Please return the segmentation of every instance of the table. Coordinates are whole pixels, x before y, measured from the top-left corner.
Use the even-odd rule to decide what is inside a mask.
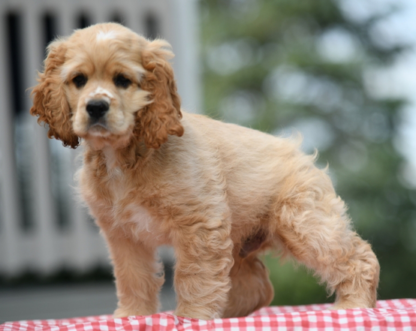
[[[397,299],[393,300],[378,301],[376,309],[328,310],[329,304],[298,306],[265,307],[246,317],[241,318],[219,319],[208,321],[178,317],[169,312],[155,314],[150,316],[133,316],[125,318],[114,318],[110,315],[77,318],[58,320],[39,320],[10,322],[0,325],[0,331],[121,331],[156,330],[212,330],[235,331],[244,330],[248,331],[261,330],[361,330],[416,330],[416,299]]]

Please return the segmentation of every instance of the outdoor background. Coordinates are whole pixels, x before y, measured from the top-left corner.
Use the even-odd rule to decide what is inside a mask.
[[[416,74],[414,48],[416,37],[414,24],[416,16],[415,6],[405,1],[359,1],[227,0],[209,0],[201,2],[202,54],[204,73],[204,110],[208,115],[277,135],[289,136],[297,131],[304,135],[303,150],[308,153],[319,151],[318,165],[323,168],[329,164],[329,172],[339,194],[346,202],[356,230],[366,240],[370,242],[381,264],[379,299],[416,297],[416,215],[415,168],[411,161],[416,151],[411,148],[416,127],[408,125],[415,117],[415,106],[409,93],[416,94],[415,80],[407,80],[408,76]],[[277,305],[328,302],[326,292],[304,268],[295,268],[289,263],[282,266],[271,259],[267,259],[276,293],[273,303]]]
[[[199,0],[195,23],[197,58],[202,88],[201,109],[188,109],[193,112],[202,112],[212,117],[278,135],[289,136],[299,131],[304,137],[302,148],[307,154],[319,150],[318,167],[329,167],[329,173],[340,196],[346,201],[353,224],[359,234],[371,244],[381,264],[379,299],[402,298],[416,298],[416,49],[416,4],[411,0]],[[9,317],[1,314],[12,303],[14,312],[24,305],[33,302],[33,314],[15,318],[45,318],[35,306],[37,298],[50,294],[50,306],[57,306],[69,316],[80,313],[72,306],[93,305],[87,298],[96,297],[96,309],[90,314],[109,314],[116,307],[111,269],[99,262],[90,264],[82,272],[66,267],[44,274],[29,269],[12,276],[0,273],[0,323]],[[308,271],[302,267],[267,256],[266,260],[275,289],[274,305],[291,305],[326,302],[334,300]],[[57,207],[56,222],[64,232],[69,230],[71,204],[67,194],[68,181],[62,179],[68,166],[61,165],[68,152],[57,142],[51,142],[49,147],[57,162],[51,164],[52,185]],[[30,173],[24,159],[31,146],[19,141],[18,135],[25,133],[27,115],[24,102],[18,99],[14,102],[20,110],[15,114],[16,148],[17,165],[23,205],[31,203],[26,184]],[[163,294],[164,308],[173,309],[171,262],[168,258],[166,273],[168,281]],[[21,225],[29,234],[33,226],[31,210],[23,207]],[[67,306],[59,306],[56,301],[66,299]],[[156,28],[148,37],[159,36]],[[84,18],[80,26],[89,24]],[[123,22],[114,12],[115,20]],[[7,26],[15,24],[12,17]],[[91,228],[91,220],[84,218]],[[49,40],[56,35],[50,33]]]

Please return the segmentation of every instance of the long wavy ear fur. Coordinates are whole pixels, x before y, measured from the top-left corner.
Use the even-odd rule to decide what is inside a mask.
[[[167,49],[171,47],[166,41],[160,40],[156,40],[148,43],[147,47],[142,52],[142,64],[146,72],[142,80],[141,85],[142,89],[150,92],[150,97],[151,103],[139,111],[137,115],[136,128],[141,138],[143,138],[147,146],[153,148],[157,149],[168,139],[168,135],[172,135],[183,136],[184,130],[180,122],[182,115],[180,109],[180,98],[177,92],[177,89],[172,68],[166,59],[173,57],[173,53]]]
[[[31,115],[38,116],[38,123],[44,122],[49,125],[48,137],[51,138],[53,137],[62,141],[64,146],[69,146],[75,149],[79,144],[79,138],[73,133],[70,108],[66,98],[63,86],[64,82],[60,76],[60,72],[59,68],[64,64],[66,49],[64,40],[57,40],[50,44],[48,48],[48,56],[45,62],[45,69],[43,73],[39,73],[38,84],[33,89],[31,93],[33,97],[33,105],[30,110]]]

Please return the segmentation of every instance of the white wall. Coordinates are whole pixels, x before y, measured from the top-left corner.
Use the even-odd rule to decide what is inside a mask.
[[[47,12],[55,19],[57,34],[68,35],[76,28],[79,15],[83,13],[94,23],[109,21],[116,12],[123,19],[122,23],[139,33],[145,34],[146,30],[144,17],[151,12],[160,22],[160,36],[170,42],[176,55],[173,64],[183,107],[188,111],[195,112],[201,109],[201,98],[198,59],[197,0],[120,0],[116,1],[94,0],[85,1],[78,0],[66,1],[44,0],[2,0],[0,5],[0,116],[0,275],[14,276],[28,270],[48,275],[64,267],[83,272],[98,265],[108,265],[107,251],[98,230],[91,225],[85,209],[74,199],[73,186],[73,174],[80,163],[75,160],[80,151],[64,149],[58,141],[49,141],[46,137],[46,129],[38,125],[35,119],[28,114],[31,104],[28,92],[21,94],[24,99],[22,113],[18,118],[14,118],[8,44],[5,14],[14,13],[20,15],[21,38],[20,42],[23,67],[21,79],[25,89],[36,84],[36,72],[42,69],[45,37],[41,19]],[[69,225],[61,228],[57,222],[58,212],[63,210],[69,221]],[[33,224],[29,229],[23,230],[21,224],[25,214],[29,214]],[[22,192],[28,190],[29,199],[24,206],[21,200]],[[21,178],[22,168],[27,169],[28,179]],[[58,203],[57,197],[65,203],[64,208]]]

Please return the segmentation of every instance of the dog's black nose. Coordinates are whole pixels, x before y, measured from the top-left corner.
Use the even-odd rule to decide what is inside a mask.
[[[90,101],[89,101],[86,107],[86,109],[88,113],[92,119],[99,119],[105,115],[105,114],[109,109],[109,103],[103,100],[92,100]]]

